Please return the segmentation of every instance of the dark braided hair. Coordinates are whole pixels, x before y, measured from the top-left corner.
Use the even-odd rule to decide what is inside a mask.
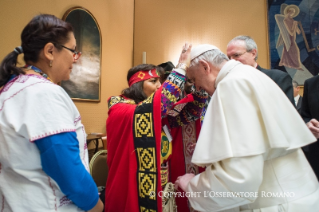
[[[24,55],[24,61],[26,62],[30,61],[34,63],[38,61],[40,52],[44,47],[49,42],[53,43],[58,50],[61,50],[62,46],[54,44],[66,44],[69,40],[69,33],[73,31],[72,25],[52,15],[46,14],[42,14],[37,16],[36,16],[26,25],[21,34],[22,50],[18,47],[13,51],[6,56],[1,63],[0,68],[0,87],[6,84],[12,74],[17,75],[21,74],[25,74],[23,70],[17,66],[17,58],[19,54],[23,51]]]

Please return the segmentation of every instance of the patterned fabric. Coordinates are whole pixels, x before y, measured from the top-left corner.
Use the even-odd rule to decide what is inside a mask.
[[[162,165],[161,166],[160,173],[161,171],[161,186],[164,187],[169,181],[169,167],[167,162],[166,164]]]
[[[108,107],[109,109],[114,105],[118,103],[124,103],[131,104],[135,104],[134,100],[124,98],[123,96],[113,96],[109,98],[108,103]]]
[[[171,74],[168,77],[168,81],[172,82],[175,85],[181,90],[185,90],[184,89],[186,78],[185,76],[178,73],[173,70]]]
[[[139,71],[132,76],[131,77],[129,80],[129,86],[130,86],[138,82],[146,80],[152,78],[159,78],[160,76],[158,74],[156,69],[151,69],[153,70],[145,70]]]
[[[191,122],[190,124],[182,126],[182,132],[184,148],[184,153],[185,165],[186,173],[191,173],[195,174],[195,175],[199,173],[198,168],[199,167],[192,163],[191,164],[191,159],[194,151],[197,139],[196,138],[196,127],[195,122]]]
[[[165,183],[168,181],[166,177],[160,177],[170,175],[169,170],[161,172],[161,157],[170,145],[166,145],[167,141],[161,142],[161,131],[164,119],[169,126],[167,119],[171,119],[171,121],[175,126],[179,126],[184,122],[186,124],[195,119],[199,119],[201,112],[201,106],[206,100],[208,94],[202,93],[195,94],[192,98],[196,101],[189,102],[185,107],[180,108],[181,112],[178,116],[172,117],[167,114],[176,102],[178,102],[186,80],[185,76],[173,71],[161,88],[152,95],[138,104],[134,104],[134,101],[121,96],[110,97],[108,101],[109,113],[107,122],[108,142],[108,157],[107,161],[109,168],[109,175],[106,187],[105,200],[105,211],[128,211],[132,212],[143,211],[162,211],[161,204],[161,198],[158,194],[162,190],[161,185],[161,180]],[[169,148],[168,155],[172,148]],[[132,155],[136,156],[133,159]]]
[[[208,94],[203,90],[193,93],[194,101],[190,102],[186,105],[187,104],[178,105],[174,107],[172,106],[181,99],[181,92],[184,88],[186,77],[174,71],[169,75],[167,80],[163,83],[161,95],[161,114],[162,118],[168,117],[170,126],[173,127],[182,126],[198,119],[199,119],[208,97]],[[121,103],[132,104],[136,104],[133,100],[126,98],[123,96],[111,96],[108,101],[108,105],[109,109],[116,104]],[[137,105],[148,103],[152,99],[154,94],[151,96]]]
[[[192,94],[194,99],[194,101],[190,102],[186,105],[183,108],[180,112],[179,116],[168,116],[168,120],[171,127],[175,127],[182,126],[191,122],[195,121],[200,118],[203,109],[207,100],[208,96],[208,94],[203,90],[199,91],[196,91],[196,92]]]
[[[154,118],[152,114],[160,111],[156,111],[157,105],[153,105],[154,94],[153,94],[135,108],[133,124],[134,144],[136,151],[135,151],[138,163],[137,164],[137,180],[138,194],[139,206],[149,210],[158,211],[158,202],[157,204],[158,195],[151,195],[156,194],[160,191],[160,188],[157,188],[158,180],[161,179],[161,175],[158,172],[159,168],[157,165],[161,156],[157,150],[155,132],[155,124],[160,120],[155,120],[155,116]]]
[[[175,116],[179,115],[182,110],[187,104],[188,103],[182,103],[184,104],[180,104],[175,107],[173,107],[175,108],[167,112],[168,115],[171,116],[175,117]]]
[[[162,118],[167,116],[168,108],[171,108],[180,98],[181,92],[184,88],[186,77],[174,71],[172,71],[172,73],[168,76],[167,80],[163,83],[162,96],[161,95],[162,103]]]
[[[109,103],[113,99],[118,99],[112,102],[107,122],[108,142],[108,157],[107,161],[109,168],[109,175],[106,187],[105,204],[105,211],[128,211],[132,212],[147,211],[161,212],[161,205],[162,199],[158,194],[161,190],[160,160],[161,130],[161,115],[160,117],[161,90],[158,91],[139,104],[130,104],[120,98],[109,98]]]
[[[211,98],[209,95],[207,100],[208,101],[206,101],[202,111],[200,121],[201,119],[201,124],[203,124],[204,118],[207,111],[207,108]]]

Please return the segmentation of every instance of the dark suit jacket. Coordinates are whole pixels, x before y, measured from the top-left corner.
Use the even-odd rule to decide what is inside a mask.
[[[311,78],[305,81],[304,86],[304,90],[301,108],[301,115],[303,119],[306,123],[310,121],[313,117],[319,121],[319,75]],[[311,144],[303,149],[306,156],[316,175],[318,179],[319,177],[319,145],[318,141],[312,144]]]
[[[256,68],[265,74],[273,80],[282,90],[286,95],[293,105],[295,106],[295,103],[293,93],[292,79],[289,74],[279,70],[275,69],[264,69],[262,68],[258,65]]]
[[[298,101],[296,105],[296,108],[299,114],[301,114],[301,109],[302,101],[303,97],[301,96],[300,96]]]
[[[313,118],[319,120],[319,75],[317,76],[316,76],[306,80],[304,84],[304,92],[302,101],[301,114],[302,117],[306,123],[310,121]]]

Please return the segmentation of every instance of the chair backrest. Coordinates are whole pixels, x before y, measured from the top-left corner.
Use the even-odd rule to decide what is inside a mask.
[[[89,165],[90,167],[90,171],[91,175],[95,182],[98,188],[100,186],[105,186],[108,174],[108,168],[106,160],[107,160],[107,150],[101,150],[96,153],[93,156],[91,160]]]

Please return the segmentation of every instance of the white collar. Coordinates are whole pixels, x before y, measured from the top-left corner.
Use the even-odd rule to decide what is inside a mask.
[[[239,62],[234,60],[229,60],[231,61],[227,61],[221,69],[217,76],[215,84],[215,88],[217,88],[218,83],[223,80],[226,76],[233,68],[234,67],[240,64],[243,64]]]

